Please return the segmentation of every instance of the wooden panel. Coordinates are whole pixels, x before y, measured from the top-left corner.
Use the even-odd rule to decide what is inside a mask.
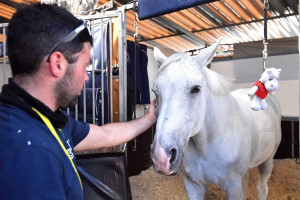
[[[118,78],[113,78],[113,122],[118,122],[119,120],[119,83]]]

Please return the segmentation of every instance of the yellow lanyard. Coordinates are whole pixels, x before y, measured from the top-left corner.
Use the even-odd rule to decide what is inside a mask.
[[[36,109],[32,107],[33,110],[39,115],[51,132],[58,142],[62,148],[64,152],[68,158],[71,163],[78,178],[82,189],[83,189],[82,183],[80,177],[74,164],[72,159],[70,157],[65,147],[57,134],[57,133],[54,128],[49,119],[37,110]]]

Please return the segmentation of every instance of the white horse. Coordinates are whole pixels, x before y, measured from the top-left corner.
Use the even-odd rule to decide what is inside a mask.
[[[212,60],[219,45],[219,42],[201,51],[199,55],[193,57],[183,53],[177,53],[167,58],[158,49],[154,49],[154,55],[160,66],[158,77],[154,83],[153,90],[156,94],[158,119],[157,121],[155,138],[151,147],[151,156],[155,171],[167,175],[177,174],[182,161],[184,168],[184,181],[186,190],[190,199],[204,199],[207,184],[213,184],[226,191],[229,200],[240,200],[245,199],[247,183],[247,169],[258,166],[259,172],[259,178],[257,188],[258,200],[265,200],[268,193],[267,182],[271,174],[273,166],[273,158],[281,139],[281,129],[280,125],[281,117],[279,104],[273,96],[267,97],[268,109],[261,111],[252,111],[250,100],[247,94],[248,89],[241,89],[229,93],[229,82],[222,76],[206,67]]]

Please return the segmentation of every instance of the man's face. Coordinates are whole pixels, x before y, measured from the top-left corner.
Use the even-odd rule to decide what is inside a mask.
[[[74,106],[76,103],[76,101],[82,90],[85,82],[87,82],[89,78],[86,72],[86,68],[90,65],[90,53],[89,44],[86,42],[84,46],[83,50],[78,53],[78,59],[76,63],[70,64],[68,66],[64,76],[57,84],[56,87],[55,92],[57,95],[56,97],[58,106],[61,108],[66,108],[70,106]]]

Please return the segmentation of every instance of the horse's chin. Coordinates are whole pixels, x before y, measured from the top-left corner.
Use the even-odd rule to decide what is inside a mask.
[[[167,176],[174,176],[178,174],[179,170],[179,168],[175,171],[171,171],[169,175]]]
[[[179,168],[175,170],[170,170],[172,171],[165,172],[158,170],[155,169],[155,166],[154,169],[154,170],[156,173],[168,176],[174,176],[178,174],[179,170]]]
[[[164,168],[156,167],[155,164],[153,165],[154,169],[155,172],[161,174],[169,176],[173,176],[177,174],[178,174],[182,161],[182,156],[180,155],[176,160],[171,163],[170,164],[168,169],[167,170]]]
[[[152,160],[154,169],[156,173],[167,175],[174,175],[178,173],[183,157],[183,148],[175,145],[170,145],[166,147],[163,147],[158,143],[155,144],[151,146],[151,151],[150,155]]]

